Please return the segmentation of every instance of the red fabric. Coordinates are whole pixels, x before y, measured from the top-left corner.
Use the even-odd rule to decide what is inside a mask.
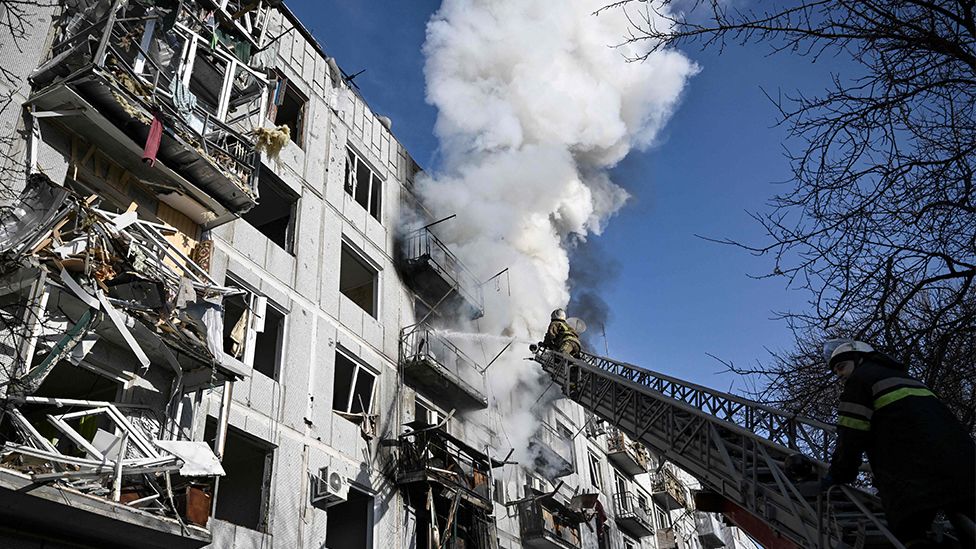
[[[142,159],[151,166],[155,165],[158,152],[163,131],[163,126],[159,118],[154,116],[149,131],[145,145]]]

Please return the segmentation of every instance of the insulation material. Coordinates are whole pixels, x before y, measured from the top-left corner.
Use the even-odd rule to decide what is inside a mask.
[[[282,125],[275,128],[258,127],[251,131],[255,139],[255,145],[256,149],[267,154],[269,158],[276,159],[283,148],[287,145],[290,140],[290,128],[286,125]]]
[[[220,462],[207,443],[202,441],[157,440],[153,442],[160,448],[180,458],[184,462],[179,472],[183,476],[188,477],[211,476],[224,476],[225,472]]]

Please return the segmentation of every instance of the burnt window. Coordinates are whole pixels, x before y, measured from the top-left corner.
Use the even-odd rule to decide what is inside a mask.
[[[340,273],[339,288],[340,292],[356,304],[372,317],[377,317],[378,286],[378,271],[350,247],[343,242],[340,257]]]
[[[259,184],[260,194],[258,204],[244,215],[243,219],[284,250],[290,253],[294,252],[294,235],[299,195],[295,193],[267,168],[262,167],[260,174]]]
[[[244,293],[225,297],[223,302],[224,310],[223,334],[224,338],[224,352],[246,365],[253,366],[254,370],[272,379],[278,379],[283,345],[286,313],[285,309],[269,301],[263,296],[248,288],[229,272],[225,284],[229,287],[243,289]]]
[[[335,370],[333,392],[333,411],[352,414],[367,413],[371,412],[376,375],[364,366],[351,358],[341,351],[337,351],[335,358]]]
[[[249,435],[233,426],[229,425],[222,463],[226,475],[220,478],[215,514],[216,518],[253,530],[266,532],[268,527],[269,501],[273,455],[273,446]],[[214,444],[216,436],[216,421],[210,418],[207,425],[206,440]]]
[[[350,148],[347,148],[346,170],[344,187],[347,194],[354,198],[375,219],[381,222],[382,181],[379,177],[362,158],[362,157]]]
[[[304,146],[303,137],[304,122],[307,98],[297,90],[293,83],[279,74],[275,84],[272,99],[272,103],[269,109],[268,118],[277,126],[285,125],[289,128],[291,141],[300,147]]]

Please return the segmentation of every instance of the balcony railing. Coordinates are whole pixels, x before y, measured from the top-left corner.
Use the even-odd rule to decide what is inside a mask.
[[[633,441],[620,430],[611,430],[608,435],[607,447],[608,457],[620,470],[631,476],[646,473],[651,466],[651,458],[645,447],[639,443]]]
[[[401,361],[405,378],[409,384],[419,389],[428,397],[439,400],[459,409],[483,409],[488,406],[485,385],[485,374],[460,348],[434,329],[424,326],[415,326],[407,329],[401,337]]]
[[[695,517],[697,533],[702,546],[708,549],[718,549],[726,546],[726,533],[725,528],[721,525],[712,513],[696,512]]]
[[[572,441],[564,437],[548,424],[543,423],[529,442],[530,453],[533,457],[535,470],[550,480],[568,475],[575,472],[574,457],[574,449]]]
[[[677,549],[678,547],[676,536],[673,527],[667,528],[656,530],[657,549]]]
[[[109,13],[93,24],[73,27],[74,32],[53,46],[50,58],[33,72],[32,79],[36,89],[30,101],[38,107],[63,109],[75,96],[59,93],[57,84],[64,84],[84,99],[82,104],[72,106],[83,110],[82,115],[63,117],[64,123],[83,134],[89,130],[75,121],[92,116],[103,116],[141,147],[148,135],[154,117],[161,121],[165,130],[160,142],[158,159],[232,212],[241,213],[255,204],[257,195],[257,166],[259,158],[252,140],[222,120],[235,108],[234,119],[246,118],[255,105],[259,113],[267,85],[261,76],[218,46],[211,49],[207,40],[178,23],[168,31],[155,30],[161,23],[153,13],[137,3],[115,2]],[[206,68],[223,80],[218,105],[206,106],[190,92],[188,86],[199,65]],[[245,95],[240,94],[240,80],[250,82]],[[250,112],[241,115],[241,101]],[[95,113],[89,112],[88,103],[94,106]]]
[[[687,501],[683,485],[677,477],[669,469],[664,469],[652,477],[652,481],[653,499],[663,508],[667,510],[674,510],[686,507]]]
[[[416,435],[401,437],[397,468],[397,481],[402,485],[407,485],[417,482],[433,482],[459,491],[465,500],[485,508],[492,508],[489,491],[490,467],[488,458],[452,436],[439,429],[420,430]]]
[[[614,511],[614,516],[619,526],[633,536],[639,538],[647,536],[653,533],[653,522],[647,510],[641,504],[634,494],[629,492],[615,493],[613,497]]]
[[[518,503],[518,511],[520,531],[523,546],[533,549],[577,549],[581,547],[581,539],[578,518],[569,513],[560,505],[547,498],[530,498]]]
[[[483,296],[480,282],[474,275],[447,246],[433,234],[429,227],[423,227],[404,236],[402,245],[403,263],[408,279],[419,293],[433,305],[445,300],[455,301],[455,306],[462,307],[467,317],[476,318],[482,316],[484,311]]]

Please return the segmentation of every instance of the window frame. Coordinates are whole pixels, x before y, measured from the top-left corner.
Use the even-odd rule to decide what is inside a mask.
[[[241,216],[244,222],[259,232],[266,238],[284,251],[293,256],[295,255],[295,247],[297,232],[299,207],[301,199],[301,194],[295,192],[276,174],[270,169],[263,165],[260,167],[258,183],[259,187],[265,182],[262,178],[267,177],[271,193],[275,194],[279,198],[286,199],[293,198],[289,204],[288,223],[285,230],[283,246],[267,234],[249,219],[248,215],[260,207],[260,198],[258,205]]]
[[[333,397],[332,410],[341,414],[353,414],[362,413],[368,415],[372,414],[372,411],[375,404],[377,387],[380,373],[376,370],[350,352],[344,349],[340,346],[336,346],[336,362],[334,363],[333,382],[335,386],[335,376],[338,371],[338,359],[340,355],[351,363],[354,368],[348,389],[348,395],[346,405],[344,409],[337,409],[335,399]],[[358,385],[359,375],[361,370],[365,370],[367,374],[372,375],[372,381],[370,391],[369,401],[362,412],[352,412],[353,399],[356,393],[356,386]]]
[[[604,488],[603,478],[600,458],[591,450],[587,450],[588,460],[588,466],[591,482],[594,486],[602,491]]]
[[[358,153],[353,147],[347,144],[346,149],[345,174],[343,185],[344,191],[354,201],[365,209],[368,214],[382,224],[383,212],[383,188],[385,181],[362,154]],[[357,196],[359,189],[359,177],[360,165],[366,169],[370,175],[369,187],[366,192],[366,204],[361,203]],[[376,211],[373,211],[373,199],[377,198]]]
[[[248,321],[244,339],[244,349],[239,359],[225,349],[221,349],[225,356],[242,364],[253,372],[257,372],[274,381],[279,381],[281,366],[284,361],[284,342],[287,335],[287,316],[289,312],[286,308],[274,302],[262,293],[256,290],[241,277],[228,269],[225,275],[224,285],[241,289],[245,292],[244,305],[244,313],[251,311],[255,313]],[[282,318],[278,336],[278,343],[275,353],[274,376],[270,377],[255,368],[254,363],[254,357],[258,334],[264,333],[267,310],[270,308],[280,314]],[[260,329],[255,328],[255,323],[260,324]],[[260,317],[256,311],[263,311]]]
[[[343,237],[341,243],[339,258],[340,262],[339,269],[339,293],[344,296],[362,309],[364,313],[378,320],[380,315],[380,299],[381,289],[380,274],[382,270],[360,250],[360,249]],[[345,293],[342,287],[342,261],[344,253],[346,253],[363,268],[372,273],[372,311],[365,309]]]
[[[303,93],[280,69],[274,69],[275,77],[272,81],[274,85],[268,100],[268,108],[266,118],[275,126],[288,125],[277,122],[280,105],[275,102],[279,86],[284,86],[282,92],[282,105],[290,93],[296,97],[300,105],[293,135],[290,135],[290,141],[303,150],[305,145],[304,135],[306,126],[307,108],[309,104],[308,94]]]

